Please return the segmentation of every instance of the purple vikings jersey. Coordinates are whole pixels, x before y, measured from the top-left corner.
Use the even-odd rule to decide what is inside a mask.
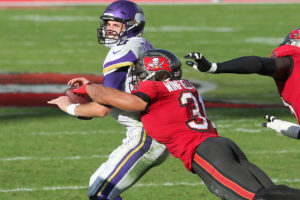
[[[103,74],[104,76],[103,85],[109,87],[115,88],[130,93],[133,86],[131,83],[134,77],[132,77],[131,72],[132,67],[135,65],[139,57],[146,51],[154,47],[144,38],[140,37],[133,37],[126,40],[120,42],[116,45],[112,46],[106,57],[104,61],[103,68]],[[136,120],[139,119],[139,113],[121,111],[121,110],[114,108],[112,110],[112,114],[117,121],[126,126],[136,126]]]

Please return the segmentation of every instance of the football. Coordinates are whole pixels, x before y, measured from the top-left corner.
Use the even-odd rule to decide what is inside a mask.
[[[71,88],[67,88],[64,92],[64,95],[68,97],[72,103],[75,103],[84,104],[88,103],[92,101],[92,99],[87,95],[76,94],[71,91],[77,88],[73,87],[69,87]],[[77,116],[78,119],[85,120],[90,120],[94,118],[90,117]]]
[[[92,101],[90,97],[87,95],[76,94],[71,91],[77,88],[73,87],[69,87],[71,88],[67,88],[64,92],[64,95],[69,97],[69,98],[72,103],[76,103],[83,104],[88,103]]]

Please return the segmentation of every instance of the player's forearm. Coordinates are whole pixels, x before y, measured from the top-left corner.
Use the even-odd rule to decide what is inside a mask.
[[[138,97],[134,95],[117,90],[109,87],[105,87],[101,85],[97,84],[91,84],[86,87],[86,90],[88,94],[95,102],[106,105],[110,105],[119,109],[127,111],[142,111],[146,109],[147,103]]]
[[[249,74],[256,73],[264,75],[269,75],[275,72],[276,68],[274,60],[270,58],[266,58],[255,56],[245,56],[243,57],[242,57],[231,60],[225,62],[217,63],[217,68],[215,73],[230,73],[245,74]]]
[[[74,111],[77,116],[90,117],[98,117],[102,118],[108,115],[111,109],[109,107],[101,105],[95,102],[91,102],[91,103],[84,104],[80,104],[80,105],[76,107]]]

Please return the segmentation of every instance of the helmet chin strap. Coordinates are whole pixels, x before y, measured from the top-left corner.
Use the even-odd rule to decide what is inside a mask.
[[[127,31],[128,31],[138,26],[140,24],[136,23],[135,24],[127,29]]]
[[[154,77],[155,73],[154,72],[150,72],[149,75],[146,76],[144,80],[150,80]]]
[[[119,39],[105,38],[105,42],[103,43],[104,45],[105,46],[109,48],[110,48],[116,44],[121,40]]]

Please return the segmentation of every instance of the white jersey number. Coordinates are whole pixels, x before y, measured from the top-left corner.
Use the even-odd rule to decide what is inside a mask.
[[[182,92],[179,98],[179,102],[181,107],[186,107],[190,109],[191,115],[192,115],[190,120],[186,121],[186,124],[190,129],[198,131],[207,131],[209,128],[209,124],[205,116],[202,116],[201,111],[203,111],[202,105],[197,99],[191,92]]]

